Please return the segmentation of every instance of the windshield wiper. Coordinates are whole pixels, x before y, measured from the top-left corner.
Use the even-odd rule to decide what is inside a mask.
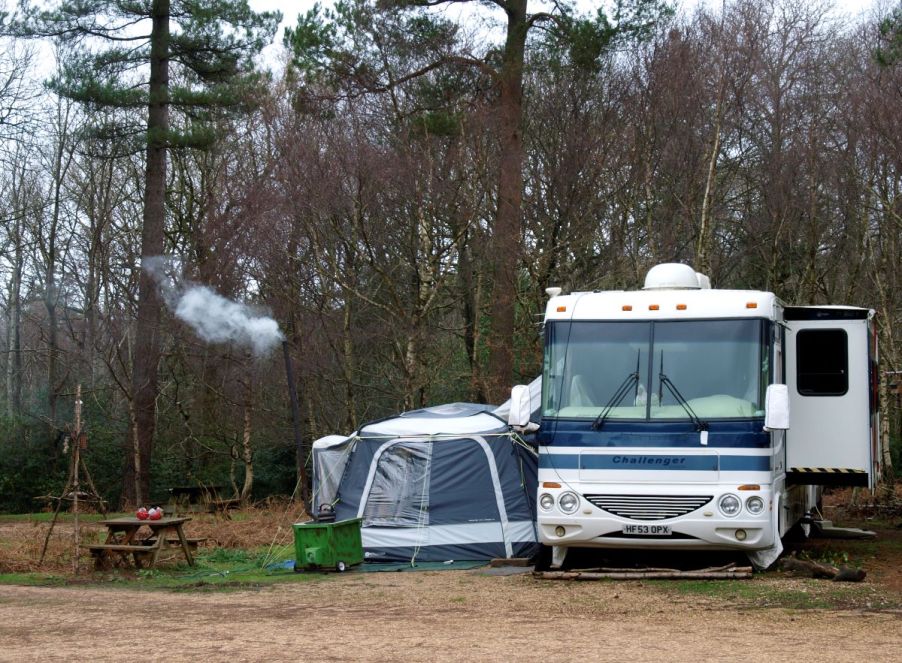
[[[683,408],[695,425],[699,432],[708,430],[708,423],[703,421],[697,416],[674,384],[663,371],[663,350],[661,356],[661,371],[659,374],[659,403],[662,402],[661,397],[663,395],[661,387],[665,385],[677,401]]]
[[[637,393],[640,380],[639,375],[641,348],[637,352],[637,364],[635,372],[628,375],[608,402],[602,411],[593,422],[592,427],[594,430],[598,430],[602,427],[613,408],[619,404],[634,385],[635,385]]]

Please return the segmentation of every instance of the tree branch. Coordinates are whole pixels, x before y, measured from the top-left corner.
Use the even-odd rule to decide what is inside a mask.
[[[550,21],[560,25],[560,17],[548,12],[541,12],[531,15],[527,19],[527,24],[528,28],[532,28],[537,23]]]
[[[497,83],[498,77],[498,72],[483,61],[473,58],[461,56],[446,56],[407,74],[382,85],[362,85],[367,92],[377,93],[386,92],[402,84],[431,72],[446,65],[457,65],[477,68]]]

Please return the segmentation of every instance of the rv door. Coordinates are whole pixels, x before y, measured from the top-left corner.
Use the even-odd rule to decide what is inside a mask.
[[[879,455],[872,373],[876,368],[869,331],[874,312],[867,309],[847,307],[788,307],[783,311],[787,325],[786,348],[786,381],[789,391],[791,424],[787,436],[787,480],[795,484],[816,485],[874,486],[879,475]]]

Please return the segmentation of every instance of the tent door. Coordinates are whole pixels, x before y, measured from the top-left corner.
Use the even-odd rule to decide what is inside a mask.
[[[358,517],[363,517],[363,526],[400,527],[424,527],[429,525],[429,505],[431,465],[433,443],[421,441],[398,441],[384,445],[376,454],[363,492]]]

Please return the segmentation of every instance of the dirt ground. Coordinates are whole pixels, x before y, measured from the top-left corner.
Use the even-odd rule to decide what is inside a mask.
[[[771,661],[902,661],[902,519],[882,522],[876,541],[810,540],[801,553],[831,565],[847,561],[868,571],[865,583],[846,583],[794,578],[782,572],[757,573],[754,579],[707,583],[676,581],[577,582],[540,580],[521,569],[497,570],[485,569],[392,573],[349,573],[305,576],[302,581],[228,590],[192,587],[177,590],[149,590],[126,578],[98,583],[97,577],[66,586],[43,587],[0,585],[0,661],[228,660],[233,661],[548,661]],[[254,547],[270,541],[286,516],[270,508],[233,521],[192,521],[192,534],[209,537],[213,548]],[[1,523],[0,528],[0,573],[32,570],[43,541],[46,523]],[[52,539],[49,556],[57,573],[70,567],[71,532],[63,525]],[[844,524],[872,528],[868,520],[828,504],[827,516]]]
[[[735,597],[679,593],[672,584],[641,582],[569,582],[536,580],[530,574],[487,575],[485,570],[403,573],[352,573],[317,577],[308,582],[276,585],[257,590],[229,592],[151,592],[117,588],[0,586],[0,661],[140,660],[471,661],[591,660],[596,661],[734,661],[792,659],[796,661],[902,661],[902,602],[884,610],[866,603],[838,609],[768,608],[742,601],[743,587],[737,586]],[[807,591],[802,581],[780,579],[780,591],[797,582],[799,591]]]

